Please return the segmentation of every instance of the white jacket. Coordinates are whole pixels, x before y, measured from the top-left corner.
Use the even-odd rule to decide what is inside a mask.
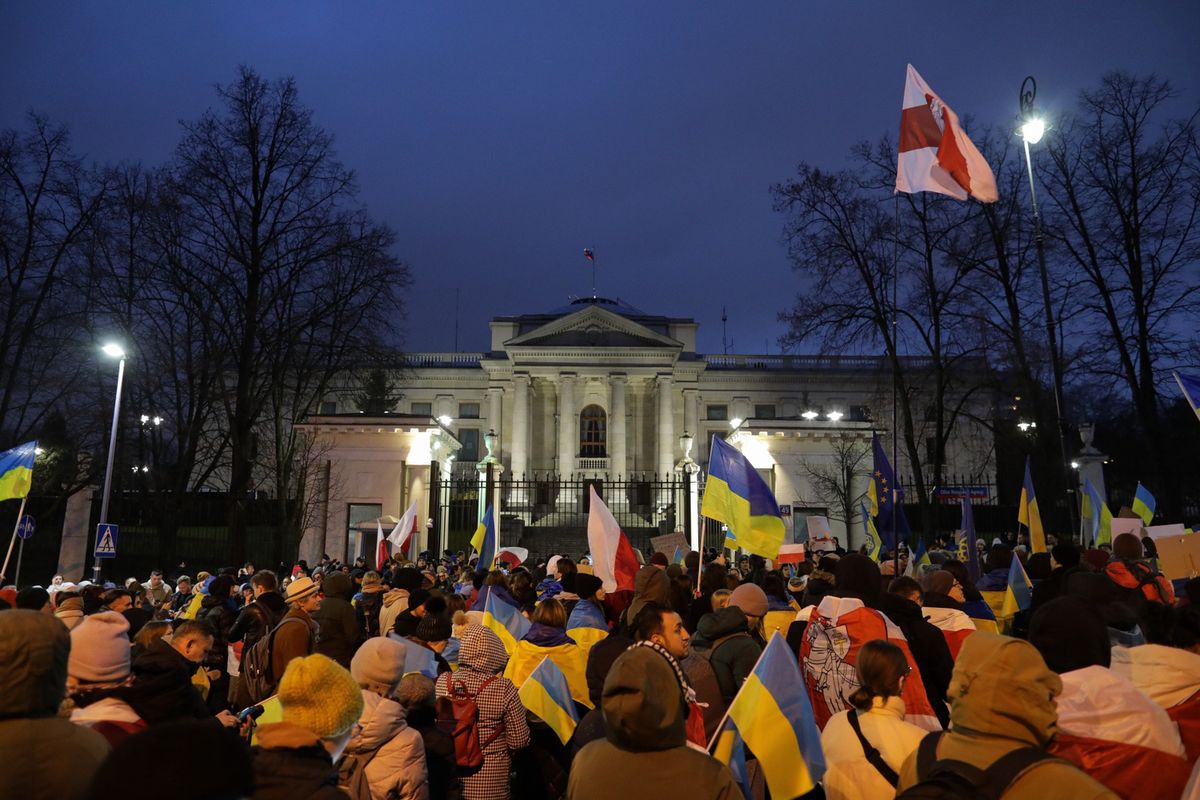
[[[345,750],[345,754],[375,754],[367,766],[365,774],[371,790],[372,800],[387,800],[391,791],[398,800],[429,800],[428,778],[423,740],[419,732],[407,725],[405,711],[398,702],[363,689],[364,709],[359,721],[363,729],[351,739]]]
[[[831,717],[820,737],[827,767],[823,783],[826,797],[830,800],[869,800],[894,798],[896,791],[867,760],[861,743],[848,721],[848,711],[842,711]],[[903,700],[897,696],[885,699],[876,697],[870,711],[858,714],[860,726],[865,737],[881,754],[885,762],[898,773],[903,763],[917,748],[927,731],[904,721],[905,709]]]
[[[1111,669],[1131,680],[1133,684],[1163,708],[1170,708],[1187,700],[1200,690],[1200,655],[1186,650],[1161,645],[1147,644],[1129,648],[1117,646],[1112,648]]]

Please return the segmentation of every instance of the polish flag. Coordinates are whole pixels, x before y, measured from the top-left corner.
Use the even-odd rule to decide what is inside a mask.
[[[989,165],[963,130],[956,114],[933,91],[910,63],[908,68],[902,109],[896,191],[908,193],[928,191],[948,195],[964,201],[970,196],[981,202],[991,203],[999,199],[995,178]]]
[[[398,552],[408,557],[408,549],[418,525],[417,508],[417,501],[414,500],[388,536],[386,540],[396,547]]]
[[[599,497],[594,486],[590,486],[590,509],[587,532],[595,576],[602,580],[604,590],[608,593],[624,590],[632,591],[639,566],[636,556],[628,540],[608,508]]]
[[[775,561],[779,563],[802,563],[805,559],[805,548],[804,544],[783,544]]]

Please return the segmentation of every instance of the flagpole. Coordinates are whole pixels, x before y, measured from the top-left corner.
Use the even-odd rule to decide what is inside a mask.
[[[900,209],[898,193],[894,193],[895,223],[895,231],[893,245],[892,317],[892,402],[893,470],[899,470],[898,456],[898,345],[898,297]],[[897,523],[897,506],[899,499],[893,479],[892,520],[894,575],[899,574],[899,537]]]
[[[21,519],[23,515],[28,495],[25,495],[22,499],[15,524],[3,566],[0,570],[0,578],[6,578],[8,566],[10,561]]]

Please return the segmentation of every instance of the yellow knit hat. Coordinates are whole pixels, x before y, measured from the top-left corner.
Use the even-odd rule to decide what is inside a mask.
[[[350,672],[325,655],[314,654],[306,657],[295,658],[289,662],[279,684],[278,693],[284,720],[300,726],[323,738],[336,738],[350,729],[360,718],[364,705],[360,688]]]

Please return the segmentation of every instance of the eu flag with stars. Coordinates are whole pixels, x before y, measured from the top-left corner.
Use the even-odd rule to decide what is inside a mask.
[[[868,495],[875,520],[875,526],[887,548],[891,549],[897,546],[898,537],[907,540],[911,532],[903,508],[903,492],[895,476],[878,436],[873,436],[874,467],[868,489]],[[893,508],[895,513],[895,529],[893,529]]]

